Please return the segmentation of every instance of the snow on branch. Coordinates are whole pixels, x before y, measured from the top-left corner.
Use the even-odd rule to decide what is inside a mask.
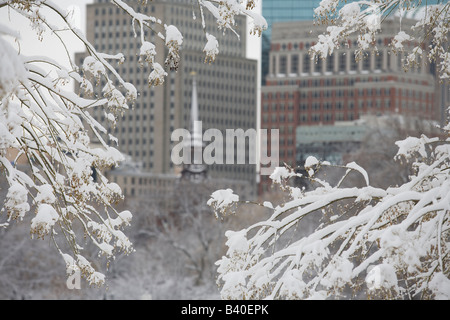
[[[229,189],[225,189],[227,190],[218,190],[212,193],[211,198],[207,201],[207,205],[211,206],[216,212],[220,212],[221,215],[225,215],[225,214],[230,208],[234,204],[239,201],[239,196],[233,193],[233,190]],[[216,213],[216,217],[217,219],[220,215]]]
[[[133,251],[132,244],[123,231],[133,218],[129,211],[118,212],[113,205],[124,198],[118,184],[110,183],[103,173],[123,160],[124,156],[106,140],[117,141],[91,114],[91,108],[103,108],[105,117],[113,126],[133,104],[139,95],[136,87],[123,79],[115,64],[119,65],[125,61],[125,54],[99,52],[82,32],[73,25],[70,13],[59,7],[57,1],[43,0],[1,0],[0,10],[7,10],[28,20],[30,31],[34,32],[39,40],[45,42],[47,31],[55,36],[69,63],[68,67],[50,57],[38,55],[26,57],[20,49],[20,35],[15,29],[13,20],[0,21],[0,170],[9,185],[0,215],[0,226],[4,228],[11,227],[14,220],[20,221],[29,219],[31,235],[40,238],[50,238],[67,264],[68,275],[78,268],[90,284],[99,285],[104,283],[106,277],[92,266],[96,265],[83,257],[83,250],[74,228],[75,223],[81,227],[82,234],[97,247],[99,254],[111,260],[118,253],[129,253]],[[134,7],[120,0],[112,0],[109,2],[128,15],[135,35],[140,41],[139,64],[149,66],[148,83],[152,87],[163,83],[168,70],[177,71],[184,38],[175,25],[167,25],[159,18],[138,12]],[[214,1],[198,0],[197,4],[218,18],[217,23],[224,30],[234,30],[234,15],[247,14],[254,22],[256,31],[266,28],[264,19],[252,11],[254,5],[253,1],[225,1],[218,3]],[[73,60],[67,45],[67,31],[86,48],[86,55],[81,66]],[[205,52],[207,59],[213,61],[218,52],[218,42],[213,35],[207,34]],[[151,30],[163,41],[166,50],[157,53],[155,44],[148,39]],[[166,54],[164,66],[156,62],[157,54]],[[79,88],[79,95],[68,87],[74,84]]]
[[[217,262],[222,299],[294,299],[340,297],[366,289],[366,296],[380,296],[387,298],[410,296],[450,297],[441,286],[433,286],[443,276],[448,284],[450,242],[450,174],[449,139],[440,140],[438,145],[430,149],[430,141],[435,145],[436,140],[424,137],[415,143],[403,144],[402,152],[411,153],[410,160],[415,158],[417,170],[409,182],[401,186],[382,189],[368,186],[360,188],[326,184],[311,191],[299,190],[290,194],[290,200],[278,207],[264,206],[273,213],[268,219],[236,232],[228,232],[227,253]],[[315,216],[325,214],[317,227],[312,233],[302,234],[296,231],[307,216]],[[360,172],[368,184],[367,173],[354,162],[345,167]],[[428,150],[427,159],[433,159],[428,166],[422,161],[421,149]],[[278,170],[277,176],[295,176],[291,168],[284,172]],[[402,279],[409,279],[407,285]],[[309,159],[309,167],[313,161]]]
[[[303,175],[288,167],[277,168],[270,177],[289,198],[276,207],[266,200],[262,206],[271,213],[270,217],[241,230],[226,232],[228,251],[218,262],[218,281],[223,299],[313,299],[362,297],[367,298],[427,298],[450,299],[450,273],[450,132],[448,124],[441,128],[443,138],[410,137],[396,143],[399,149],[395,160],[410,162],[413,172],[405,184],[384,189],[372,187],[369,183],[369,173],[353,162],[343,166],[332,166],[313,157],[307,158],[302,169]],[[330,24],[309,52],[315,58],[325,58],[353,35],[358,45],[355,51],[358,60],[368,49],[376,50],[376,37],[380,29],[382,21],[394,13],[401,17],[414,8],[414,2],[399,0],[373,1],[358,1],[322,0],[315,12],[318,23]],[[423,57],[438,64],[439,75],[442,80],[448,79],[450,65],[448,52],[449,14],[450,4],[444,2],[435,6],[425,5],[425,14],[416,17],[418,22],[409,30],[401,29],[392,41],[391,48],[394,53],[405,50],[404,43],[413,44],[413,51],[407,56],[405,68]],[[337,185],[318,177],[319,170],[331,170],[345,170]],[[366,184],[362,187],[349,187],[348,177],[351,172],[357,172]],[[290,178],[305,180],[308,189],[290,185]],[[300,232],[307,222],[316,221],[314,230]],[[215,214],[221,214],[219,207]]]
[[[447,47],[450,28],[448,18],[450,3],[444,1],[434,5],[425,4],[421,1],[388,0],[378,1],[359,0],[350,2],[339,0],[322,0],[314,12],[319,24],[330,24],[324,34],[319,35],[317,43],[310,48],[310,52],[314,59],[320,58],[325,59],[328,54],[332,54],[335,49],[340,47],[341,42],[352,36],[356,38],[357,46],[355,53],[358,59],[362,58],[367,51],[372,50],[377,51],[376,38],[381,30],[383,21],[392,16],[399,18],[401,26],[398,32],[391,41],[391,48],[394,53],[405,51],[405,44],[413,45],[411,52],[404,60],[404,68],[407,69],[413,66],[425,58],[430,62],[437,62],[440,76],[444,79],[450,78],[450,57]],[[414,18],[417,22],[409,29],[402,27],[402,18],[417,10]],[[339,5],[343,6],[338,10]]]

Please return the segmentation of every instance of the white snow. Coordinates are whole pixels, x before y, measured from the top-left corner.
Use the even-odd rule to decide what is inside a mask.
[[[53,188],[50,184],[45,184],[37,187],[38,192],[35,198],[35,202],[40,203],[40,202],[50,204],[55,203],[56,199]]]
[[[360,166],[354,162],[353,162],[346,164],[346,167],[354,170],[359,172],[363,176],[367,186],[369,186],[369,177],[367,172]]]
[[[170,26],[166,26],[166,45],[167,45],[171,42],[175,42],[179,46],[181,45],[183,41],[183,37],[181,33],[178,29],[178,28],[172,25],[168,25]]]
[[[21,58],[12,47],[9,43],[8,43],[0,36],[0,92],[0,98],[2,98],[13,92],[17,89],[19,82],[26,81],[27,77],[26,74],[26,70],[23,62]]]
[[[429,284],[430,289],[431,289],[435,296],[434,298],[438,300],[450,300],[450,279],[445,275],[441,272],[436,272],[438,273],[435,273],[431,280]]]
[[[394,36],[393,44],[396,49],[403,49],[403,42],[406,41],[410,41],[414,39],[404,31],[400,31],[397,35]]]
[[[124,210],[118,214],[121,220],[126,224],[130,224],[130,223],[132,219],[132,213],[128,210]]]
[[[304,164],[305,168],[313,168],[311,167],[318,165],[316,164],[320,164],[319,163],[318,159],[313,156],[308,156],[307,159],[306,159]]]
[[[28,202],[28,190],[21,184],[17,182],[13,182],[10,186],[8,190],[7,197],[5,204],[5,208],[10,211],[15,213],[10,217],[22,219],[25,215],[30,209]]]
[[[99,77],[106,72],[104,65],[99,61],[93,57],[91,56],[87,56],[84,60],[82,68],[83,68],[84,72],[90,73],[91,74],[96,77]]]
[[[421,156],[426,157],[426,152],[424,144],[422,139],[414,137],[407,137],[406,139],[399,141],[395,142],[399,149],[396,156],[399,157],[399,156],[403,156],[407,158],[410,158],[412,152],[418,152]]]
[[[351,2],[353,3],[348,3],[346,4],[340,9],[339,14],[341,18],[345,21],[349,21],[349,22],[356,18],[357,18],[360,13],[360,8],[359,3],[355,2]]]
[[[214,210],[217,210],[223,214],[228,210],[229,206],[230,206],[239,201],[239,196],[235,194],[234,194],[232,189],[224,189],[222,190],[218,190],[212,193],[210,198],[207,202],[207,206],[208,205],[214,208]],[[215,217],[218,217],[217,213]]]
[[[277,183],[281,183],[282,181],[283,180],[290,177],[291,175],[290,171],[287,168],[283,167],[276,167],[273,172],[270,176],[270,178],[273,182]]]
[[[36,233],[40,236],[44,235],[49,233],[52,228],[59,219],[59,216],[54,207],[48,204],[44,203],[39,205],[36,216],[32,219],[31,224],[31,228],[32,232]]]
[[[150,42],[146,41],[144,41],[141,46],[140,49],[140,56],[144,56],[146,62],[150,63],[151,66],[154,63],[156,55],[156,48],[154,44]]]
[[[368,269],[368,273],[365,279],[365,281],[369,290],[388,289],[393,289],[397,290],[397,283],[398,281],[395,270],[390,264],[380,264],[378,265],[372,266]]]
[[[206,54],[207,59],[211,61],[214,61],[216,56],[219,52],[219,44],[215,36],[212,35],[208,33],[206,33],[207,42],[203,50]]]
[[[164,70],[162,66],[158,63],[155,62],[153,65],[153,70],[150,74],[148,78],[148,81],[150,85],[154,85],[155,86],[160,85],[164,83],[164,79],[167,74]]]

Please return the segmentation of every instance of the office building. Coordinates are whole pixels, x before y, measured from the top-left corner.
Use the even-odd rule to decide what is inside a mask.
[[[404,71],[402,61],[403,55],[391,54],[388,45],[400,29],[399,19],[387,19],[383,23],[381,32],[377,36],[376,42],[378,53],[368,52],[362,60],[355,59],[356,38],[342,43],[339,49],[326,59],[311,60],[308,50],[317,40],[318,35],[324,32],[324,26],[313,26],[311,21],[281,22],[273,25],[271,47],[269,58],[269,71],[266,77],[266,85],[262,87],[261,102],[261,128],[266,129],[279,128],[280,132],[279,151],[280,163],[285,163],[293,167],[302,164],[297,162],[297,127],[314,126],[329,126],[342,121],[354,121],[364,115],[400,114],[439,122],[441,115],[441,101],[437,94],[439,88],[433,67],[422,60],[420,64],[408,71]],[[268,190],[271,181],[266,177],[261,177],[260,192]],[[402,19],[402,27],[406,28],[414,24],[414,20]]]
[[[269,55],[271,43],[272,27],[273,23],[279,22],[300,21],[311,21],[308,23],[312,26],[314,17],[314,11],[320,4],[321,0],[262,0],[262,13],[268,24],[268,29],[264,31],[262,36],[261,65],[261,74],[262,84],[264,85],[269,66]],[[425,5],[434,5],[443,1],[439,0],[429,0],[425,1],[413,0],[409,5],[413,5],[417,8],[409,11],[408,16],[411,17],[418,14],[422,14],[424,9]],[[338,9],[342,7],[346,3],[353,1],[349,0],[345,2],[341,0]]]
[[[141,66],[139,62],[140,38],[140,30],[134,29],[130,17],[112,3],[98,0],[87,6],[87,37],[99,51],[114,54],[122,51],[125,57],[125,62],[117,68],[124,80],[132,83],[140,94],[132,109],[126,112],[111,133],[118,138],[119,150],[128,155],[141,171],[149,175],[178,175],[182,169],[175,166],[171,160],[172,147],[179,141],[171,141],[171,133],[178,128],[190,129],[192,85],[191,72],[196,72],[198,100],[198,117],[204,129],[215,128],[223,132],[227,129],[243,129],[256,128],[257,89],[257,62],[246,58],[246,40],[247,36],[246,17],[242,16],[236,17],[236,28],[239,38],[231,32],[224,34],[218,29],[215,19],[210,13],[205,11],[206,31],[216,36],[219,42],[219,54],[213,64],[205,63],[205,54],[203,50],[206,40],[198,8],[188,0],[149,1],[146,6],[140,1],[129,2],[135,11],[159,18],[165,25],[175,25],[183,35],[183,43],[180,52],[181,60],[178,72],[166,70],[168,74],[163,85],[149,87],[147,78],[151,71],[146,65]],[[213,164],[208,167],[208,174],[211,179],[225,179],[255,186],[255,164]],[[156,45],[157,61],[163,66],[166,52],[163,41],[157,36],[158,32],[165,33],[161,26],[155,24],[153,30],[146,30],[145,38]],[[93,111],[94,118],[106,126],[104,111],[101,107]],[[78,62],[82,63],[84,54],[78,54]],[[193,13],[198,18],[193,20]]]
[[[269,55],[271,43],[272,27],[273,23],[277,22],[298,21],[312,21],[314,16],[314,10],[320,4],[320,0],[306,0],[302,1],[294,0],[262,0],[262,14],[266,20],[269,28],[262,33],[261,56],[261,74],[262,84],[264,84],[267,73],[268,75],[269,63]]]

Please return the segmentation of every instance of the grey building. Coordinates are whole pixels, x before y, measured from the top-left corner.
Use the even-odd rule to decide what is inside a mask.
[[[166,70],[168,74],[163,85],[149,87],[147,79],[151,70],[139,64],[140,36],[139,30],[134,30],[129,16],[110,2],[98,0],[87,6],[87,37],[99,51],[112,54],[123,52],[126,61],[117,69],[125,81],[131,82],[137,89],[140,94],[132,109],[126,112],[111,133],[118,138],[119,150],[131,157],[143,171],[157,175],[163,174],[176,175],[182,169],[176,167],[171,160],[171,151],[176,142],[171,141],[171,133],[178,128],[190,129],[192,85],[191,71],[196,71],[198,99],[198,115],[204,129],[215,128],[223,132],[227,129],[245,129],[256,128],[257,88],[257,60],[246,59],[246,17],[240,15],[236,20],[239,37],[228,31],[224,36],[218,28],[214,18],[209,12],[205,12],[206,24],[206,31],[216,36],[219,42],[219,54],[213,64],[205,63],[205,55],[203,51],[206,40],[197,6],[193,6],[190,0],[155,0],[142,5],[141,1],[128,1],[135,10],[158,18],[167,25],[175,25],[183,35],[183,43],[180,51],[181,61],[178,72]],[[242,165],[228,164],[214,164],[208,167],[208,175],[213,179],[225,178],[231,181],[245,182],[254,187],[255,181],[255,165],[246,163]],[[148,40],[155,44],[157,53],[157,61],[163,66],[166,53],[164,44],[156,33],[164,31],[156,24],[152,30],[148,30],[145,35]],[[94,117],[101,123],[106,125],[105,117],[103,109],[93,110]],[[78,54],[80,65],[85,54]],[[193,20],[193,12],[197,18]]]

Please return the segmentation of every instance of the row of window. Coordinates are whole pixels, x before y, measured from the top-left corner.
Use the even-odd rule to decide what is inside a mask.
[[[126,14],[123,10],[118,7],[114,8],[111,6],[108,8],[104,7],[100,8],[95,8],[95,16],[99,16],[102,15],[104,16],[108,14],[110,16],[114,14],[114,13],[118,15],[121,14]],[[138,7],[134,9],[139,13],[144,13],[146,14],[155,12],[155,8],[156,7],[147,5],[148,6],[138,6]]]
[[[357,114],[356,118],[360,118],[361,113],[347,112],[349,113],[339,112],[334,113],[315,113],[311,114],[305,113],[301,113],[298,117],[299,123],[320,122],[327,122],[347,120],[354,120]],[[401,102],[402,112],[414,112],[422,114],[429,111],[431,107],[429,104],[412,103]],[[377,114],[381,114],[383,111],[383,107],[389,109],[391,108],[391,101],[385,101],[384,107],[379,100],[374,106],[371,101],[367,101],[365,105],[362,101],[359,107],[361,110],[367,108],[367,110],[371,110]],[[283,122],[294,122],[294,117],[291,113],[287,115],[281,114],[282,115],[274,114],[270,117],[266,114],[262,115],[263,124],[269,124],[270,119],[272,123]],[[319,109],[315,109],[313,110],[319,111]]]
[[[309,50],[309,49],[313,44],[313,42],[307,42],[303,43],[290,43],[274,44],[271,46],[272,50],[279,51],[279,50],[283,51],[298,50],[298,49],[302,50],[304,49]],[[340,47],[343,48],[349,48],[352,46],[356,48],[358,45],[357,40],[344,40],[340,42]],[[392,40],[388,38],[383,39],[379,37],[376,41],[377,46],[379,47],[387,43]]]
[[[347,120],[354,120],[356,116],[352,113],[348,113],[346,117],[344,113],[329,113],[321,114],[323,113],[305,114],[304,113],[299,115],[298,121],[301,123],[310,122],[319,122],[323,121],[327,122]],[[273,115],[271,119],[272,123],[281,122],[285,122],[287,119],[287,122],[294,122],[294,116],[290,114],[286,117],[283,115]],[[269,118],[267,115],[263,115],[263,124],[269,124]],[[358,116],[359,118],[359,113]]]
[[[124,133],[128,132],[129,133],[134,133],[132,132],[139,133],[140,133],[141,129],[141,127],[139,126],[129,126],[128,129],[124,126],[119,129],[119,127],[115,127],[114,130],[114,132],[115,134],[119,132]],[[153,126],[148,127],[146,126],[142,126],[142,129],[143,133],[147,133],[147,128],[150,128],[148,129],[150,133],[154,132],[154,130]],[[151,139],[150,143],[153,143],[153,139]]]
[[[203,104],[199,104],[198,109],[199,107],[199,111],[204,111],[205,116],[211,112],[215,115],[218,115],[219,113],[226,114],[232,116],[237,116],[242,119],[242,117],[246,117],[251,118],[255,117],[255,110],[256,109],[252,108],[251,109],[246,106],[243,107],[247,107],[244,109],[240,108],[236,108],[236,106],[229,107],[225,108],[223,106],[219,106],[216,104],[212,105],[208,104],[207,105]],[[190,105],[187,103],[185,103],[184,106],[186,112],[190,113]]]
[[[342,121],[346,120],[351,121],[355,119],[355,115],[352,113],[347,114],[341,113],[329,114],[331,113],[321,114],[317,113],[319,114],[315,114],[309,115],[304,114],[300,116],[300,123],[321,122],[325,122]],[[360,118],[361,115],[358,112],[357,118]]]
[[[203,121],[204,127],[214,127],[218,126],[230,128],[253,128],[255,127],[255,123],[254,119],[250,119],[250,121],[243,119],[244,120],[234,119],[227,119],[207,116],[205,117],[200,116],[200,120]],[[191,120],[190,115],[185,115],[184,119],[185,123],[190,123]]]
[[[335,102],[325,102],[323,103],[317,102],[310,104],[303,103],[299,105],[299,110],[304,111],[336,110],[342,110],[346,109],[350,110],[354,110],[355,104],[353,101],[346,103],[342,101]],[[391,99],[380,100],[379,98],[375,100],[361,100],[355,105],[360,109],[370,108],[374,108],[381,109],[381,108],[390,109],[392,105]],[[281,122],[285,121],[285,114],[272,113],[271,115],[272,121],[277,121],[278,118]],[[292,114],[287,114],[287,120],[293,120]],[[269,108],[266,104],[263,108],[263,111],[269,111]],[[268,120],[269,114],[263,114],[263,118]],[[274,105],[272,111],[277,112],[276,105]],[[417,105],[423,105],[423,104],[417,101]]]
[[[227,71],[233,70],[232,74],[235,74],[236,71],[240,71],[242,74],[246,74],[248,70],[249,71],[256,72],[257,65],[255,63],[251,63],[236,61],[232,61],[228,59],[222,58],[219,56],[217,60],[216,59],[210,68],[204,69],[203,74],[214,76],[215,70],[221,67]],[[186,61],[192,62],[196,62],[204,64],[204,56],[196,56],[190,55],[186,57]],[[197,70],[200,75],[202,74],[202,70]]]
[[[407,89],[383,88],[363,89],[358,89],[342,90],[344,89],[322,91],[318,90],[310,91],[302,90],[300,95],[302,99],[313,98],[324,98],[347,97],[372,97],[395,96],[395,95],[412,99],[428,100],[431,94],[426,92],[414,89]],[[292,92],[280,93],[281,92],[273,93],[266,92],[262,94],[263,102],[263,108],[267,108],[268,100],[277,99],[277,100],[284,99],[289,100],[293,99],[294,95]],[[284,106],[280,107],[284,109]]]
[[[344,51],[345,52],[334,53],[325,59],[318,58],[314,61],[308,53],[298,53],[290,54],[272,55],[270,67],[272,75],[279,75],[309,73],[321,73],[326,72],[331,73],[336,72],[359,71],[382,70],[392,70],[391,62],[391,58],[382,51],[380,51],[373,56],[369,53],[365,53],[359,60],[354,52]],[[403,70],[402,54],[397,54],[397,66],[396,70]],[[420,73],[421,69],[420,63],[413,71]]]

